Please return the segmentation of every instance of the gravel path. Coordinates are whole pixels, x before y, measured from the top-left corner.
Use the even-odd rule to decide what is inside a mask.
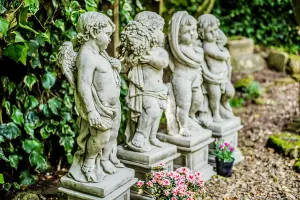
[[[282,131],[288,123],[292,121],[295,117],[299,115],[298,108],[298,83],[288,83],[282,84],[287,81],[288,76],[281,73],[265,70],[265,71],[254,74],[256,80],[258,80],[263,86],[267,88],[264,95],[267,104],[261,105],[249,104],[244,111],[236,115],[241,117],[244,127],[239,133],[239,147],[246,159],[234,167],[232,177],[228,178],[217,176],[213,177],[207,184],[209,196],[209,199],[254,199],[268,199],[272,200],[279,199],[300,199],[300,174],[293,171],[293,167],[294,160],[282,157],[271,149],[265,147],[268,138],[271,134]],[[239,73],[233,76],[236,80],[242,77]]]

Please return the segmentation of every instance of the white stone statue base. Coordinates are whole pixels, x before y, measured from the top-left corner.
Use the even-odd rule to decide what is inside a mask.
[[[65,176],[61,178],[61,187],[59,187],[59,191],[68,195],[68,200],[130,200],[130,187],[135,184],[137,180],[134,176],[134,170],[129,168],[118,168],[116,173],[111,175],[107,175],[105,179],[98,183],[86,183],[78,182],[71,178]]]
[[[135,170],[135,178],[137,178],[144,181],[147,173],[151,172],[152,168],[159,165],[160,163],[164,163],[167,171],[172,171],[174,167],[173,166],[173,161],[181,155],[177,152],[177,148],[175,145],[164,143],[164,147],[160,148],[152,146],[152,150],[149,152],[139,153],[141,152],[135,152],[129,149],[124,145],[118,145],[117,156],[120,160],[126,167],[131,168]],[[132,189],[131,194],[131,199],[152,199],[152,198],[145,196],[140,195],[135,192]]]
[[[234,156],[235,160],[234,164],[241,162],[244,158],[241,152],[238,148],[238,132],[243,126],[241,125],[241,121],[239,117],[235,117],[227,120],[225,120],[221,123],[213,123],[207,128],[211,130],[214,138],[222,139],[226,142],[230,143],[235,149]],[[209,153],[210,151],[209,159],[209,163],[214,166],[215,166],[215,157],[213,154],[215,150],[215,146],[213,142],[212,144],[209,145]]]
[[[209,180],[212,176],[216,174],[212,167],[208,162],[209,148],[209,144],[213,143],[215,139],[211,138],[212,132],[206,129],[201,129],[201,133],[192,135],[191,137],[184,137],[178,134],[176,135],[170,135],[163,133],[158,133],[157,137],[162,141],[177,145],[178,152],[182,155],[174,160],[174,168],[176,169],[180,167],[187,167],[192,170],[196,172],[197,171],[201,171],[201,176],[205,181]]]

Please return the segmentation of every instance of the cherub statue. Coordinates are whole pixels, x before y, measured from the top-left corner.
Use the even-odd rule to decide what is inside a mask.
[[[170,67],[173,72],[172,77],[172,84],[176,105],[176,116],[179,127],[179,134],[185,136],[190,136],[191,132],[189,128],[189,119],[196,121],[195,114],[201,110],[201,106],[203,102],[203,97],[201,87],[202,84],[201,67],[204,61],[203,49],[201,47],[201,42],[197,40],[198,36],[197,29],[197,22],[195,18],[191,16],[185,11],[179,11],[174,14],[170,22],[170,26],[168,36],[170,52],[170,57],[174,60],[170,63]]]
[[[119,56],[124,63],[126,69],[128,69],[129,88],[128,93],[127,100],[130,111],[130,117],[128,121],[125,133],[127,146],[131,149],[138,152],[146,152],[151,150],[151,145],[162,147],[163,144],[156,137],[162,113],[166,106],[167,92],[167,88],[163,82],[162,78],[163,74],[163,69],[168,66],[169,60],[167,51],[162,48],[164,37],[163,31],[164,19],[156,13],[145,11],[138,14],[135,18],[135,20],[129,23],[121,34],[121,42],[118,48]]]
[[[208,70],[218,78],[214,78],[206,81],[206,73],[203,74],[204,80],[204,84],[207,91],[208,97],[208,102],[212,113],[212,117],[214,122],[221,122],[222,120],[221,116],[224,118],[230,118],[234,116],[232,110],[230,106],[229,101],[234,95],[234,88],[230,81],[231,77],[231,72],[230,55],[228,51],[224,46],[227,42],[227,38],[223,32],[219,28],[220,23],[218,19],[214,16],[210,14],[203,14],[198,18],[199,34],[203,42],[203,46],[205,58],[207,65]]]
[[[103,172],[110,174],[116,172],[116,167],[125,167],[116,157],[118,131],[120,124],[120,116],[121,112],[119,99],[120,91],[120,84],[119,73],[121,65],[119,60],[111,57],[105,51],[111,40],[110,38],[115,29],[115,26],[111,19],[102,13],[94,12],[88,12],[80,15],[77,25],[77,41],[80,45],[80,52],[74,52],[72,42],[66,42],[60,47],[59,54],[59,61],[63,70],[75,92],[75,99],[76,109],[79,115],[77,122],[79,129],[79,135],[77,139],[78,149],[74,157],[73,163],[69,171],[69,176],[80,182],[99,182],[107,175]]]

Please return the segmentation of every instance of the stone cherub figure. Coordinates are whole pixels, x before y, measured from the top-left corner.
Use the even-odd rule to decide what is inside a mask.
[[[170,67],[173,72],[172,77],[172,84],[176,106],[176,113],[175,113],[179,128],[179,134],[185,136],[191,136],[190,124],[190,120],[196,121],[195,114],[201,110],[201,106],[203,102],[203,98],[201,84],[202,86],[201,66],[204,61],[203,49],[201,47],[201,42],[197,40],[198,36],[197,29],[197,22],[195,18],[191,16],[185,11],[179,11],[173,15],[172,19],[170,22],[168,37],[170,51],[170,55],[172,62],[170,62]]]
[[[163,31],[164,21],[162,17],[155,13],[147,11],[145,11],[138,14],[135,18],[135,20],[129,23],[121,34],[121,42],[118,48],[119,56],[124,63],[126,70],[128,70],[129,87],[127,99],[130,114],[125,133],[127,146],[132,150],[139,152],[146,152],[151,150],[151,145],[162,147],[163,143],[159,141],[156,137],[162,113],[166,106],[167,92],[167,88],[163,82],[163,68],[167,67],[169,63],[168,52],[162,48],[164,41],[164,36]]]
[[[221,122],[222,118],[230,118],[234,116],[232,110],[230,106],[229,101],[234,95],[234,88],[230,81],[231,77],[231,72],[230,55],[228,51],[224,46],[227,42],[227,38],[223,32],[219,28],[220,23],[218,19],[214,16],[210,14],[202,14],[198,19],[198,29],[200,37],[203,41],[203,46],[205,58],[207,65],[208,70],[217,78],[213,78],[207,79],[207,73],[206,75],[207,70],[203,70],[204,84],[207,91],[208,98],[208,102],[210,109],[212,113],[212,118],[214,122]]]
[[[69,176],[80,182],[100,182],[106,175],[106,173],[111,174],[116,172],[116,167],[125,167],[116,157],[118,131],[120,123],[120,116],[121,112],[119,99],[120,91],[120,84],[119,73],[121,65],[119,60],[111,57],[105,51],[111,40],[110,38],[116,27],[108,16],[97,12],[88,12],[80,15],[77,25],[77,41],[80,45],[80,52],[74,52],[72,42],[66,42],[60,47],[59,56],[59,61],[63,70],[75,92],[75,99],[76,109],[79,115],[77,122],[79,129],[79,135],[77,139],[78,149],[74,157],[73,163],[69,171]]]

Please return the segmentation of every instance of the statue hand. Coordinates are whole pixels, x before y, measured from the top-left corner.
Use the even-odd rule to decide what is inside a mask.
[[[103,123],[102,123],[100,114],[95,110],[88,113],[88,119],[90,126],[103,130],[106,130],[110,128],[111,126],[111,122]]]
[[[118,59],[114,58],[111,58],[110,63],[115,70],[116,68],[119,72],[121,69],[121,63]]]
[[[142,63],[149,63],[153,60],[153,56],[151,55],[151,51],[150,53],[148,50],[147,55],[145,55],[141,56],[140,61]]]

